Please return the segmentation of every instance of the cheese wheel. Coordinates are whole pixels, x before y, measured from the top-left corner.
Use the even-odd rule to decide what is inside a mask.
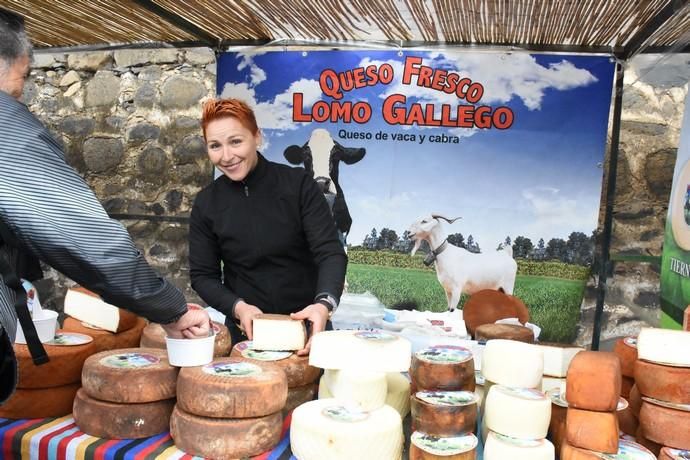
[[[300,350],[304,348],[307,341],[307,335],[305,322],[301,320],[293,320],[289,315],[269,314],[259,314],[253,318],[252,323],[253,345],[256,349],[265,351]]]
[[[396,372],[386,374],[387,382],[387,388],[386,405],[393,407],[398,412],[403,420],[410,411],[410,397],[411,393],[410,386],[410,382],[403,374]]]
[[[619,449],[617,454],[613,455],[609,455],[577,448],[569,445],[565,443],[562,448],[561,453],[560,460],[600,460],[604,458],[614,459],[656,460],[655,455],[643,446],[637,443],[630,441],[621,439],[619,442]]]
[[[635,383],[635,379],[633,378],[627,377],[623,377],[621,383],[621,397],[622,397],[627,400],[630,396],[630,392],[632,388],[632,387]]]
[[[64,301],[64,313],[77,320],[82,321],[99,328],[115,333],[126,331],[132,328],[136,325],[139,318],[136,314],[104,302],[99,295],[84,288],[79,286],[68,289]]]
[[[216,358],[212,363],[204,366],[183,368],[180,372],[177,384],[177,403],[180,409],[191,414],[214,418],[242,418],[261,417],[281,411],[286,404],[288,387],[285,374],[276,364],[268,363],[250,362],[242,357]]]
[[[316,382],[321,374],[321,369],[309,365],[309,356],[299,356],[295,353],[284,351],[266,351],[254,350],[252,341],[244,341],[235,345],[230,354],[231,357],[242,357],[251,362],[270,362],[282,368],[287,377],[287,383],[289,388],[300,387]]]
[[[619,430],[624,433],[631,436],[635,436],[638,428],[638,420],[634,415],[631,408],[629,407],[624,410],[616,412],[618,419],[619,426]]]
[[[519,322],[523,324],[527,323],[529,319],[529,313],[527,308],[521,300],[514,296],[510,295],[494,290],[486,289],[477,292],[469,297],[465,303],[463,309],[463,318],[468,332],[473,336],[475,335],[475,330],[480,326],[484,324],[492,324],[501,319],[512,318],[518,318]]]
[[[164,350],[149,348],[131,348],[127,349],[104,351],[90,357],[85,361],[82,374],[82,385],[85,392],[91,397],[99,400],[120,403],[144,403],[174,398],[176,394],[176,383],[178,372],[178,368],[171,366]]]
[[[282,427],[282,414],[278,412],[261,417],[238,419],[224,419],[201,417],[186,412],[175,405],[170,421],[170,432],[176,447],[191,455],[208,458],[219,459],[230,459],[252,457],[271,450],[280,442]]]
[[[496,339],[487,342],[482,357],[482,374],[485,379],[497,384],[519,388],[540,388],[544,363],[543,352],[538,348],[525,343],[507,340]]]
[[[667,447],[663,447],[660,451],[659,455],[658,460],[685,460],[690,459],[690,451],[674,449]]]
[[[112,403],[91,398],[84,390],[80,388],[74,401],[73,414],[76,424],[81,431],[92,436],[110,439],[136,439],[150,437],[168,431],[172,411],[175,403],[175,399],[170,399],[145,403],[129,404]]]
[[[662,447],[661,445],[655,442],[650,440],[644,436],[642,426],[639,426],[637,432],[635,436],[636,442],[643,446],[657,456],[659,455]]]
[[[631,389],[629,399],[628,397],[629,404],[631,411],[636,418],[639,418],[639,413],[641,408],[642,402],[641,396],[638,389],[636,383]]]
[[[475,383],[475,375],[474,360],[471,352],[467,349],[462,347],[449,345],[440,345],[419,350],[413,355],[410,370],[410,376],[417,390],[474,391]]]
[[[634,337],[625,337],[617,340],[614,345],[613,351],[619,358],[621,366],[621,372],[623,376],[632,378],[634,375],[634,367],[637,360],[637,339]]]
[[[432,436],[443,437],[453,437],[474,432],[477,419],[477,398],[474,392],[462,391],[421,391],[414,394],[411,398],[412,425],[414,429]]]
[[[342,404],[349,407],[351,406],[362,411],[370,411],[375,410],[381,407],[385,404],[387,393],[387,381],[385,373],[381,372],[366,372],[350,370],[327,370],[324,373],[324,382],[327,386],[331,395]]]
[[[315,399],[317,392],[317,384],[312,383],[299,387],[289,388],[285,405],[282,410],[284,415],[293,410],[302,404]]]
[[[361,331],[339,330],[321,332],[313,336],[309,360],[309,365],[325,369],[350,369],[363,371],[384,372],[401,372],[409,370],[411,359],[411,341],[387,332],[379,331]]]
[[[292,453],[301,460],[380,460],[384,459],[401,460],[404,440],[403,435],[402,422],[397,411],[388,406],[369,412],[350,411],[333,399],[322,399],[309,402],[298,407],[293,412],[290,430],[290,442]]]
[[[148,322],[143,318],[138,318],[135,326],[123,332],[115,333],[101,329],[96,329],[86,326],[81,322],[73,318],[67,317],[64,321],[62,329],[66,332],[72,332],[84,334],[93,337],[96,345],[96,352],[117,349],[138,347],[143,329],[144,329]]]
[[[519,389],[511,388],[500,385],[494,385],[490,388],[485,402],[484,415],[486,425],[489,430],[505,436],[524,439],[542,439],[547,436],[551,415],[551,400],[540,391],[531,389]]]
[[[18,371],[18,379],[17,388],[46,388],[65,385],[80,382],[82,369],[85,360],[96,352],[96,346],[91,337],[57,330],[57,338],[73,340],[84,342],[80,345],[50,345],[55,342],[44,343],[44,348],[50,360],[46,363],[38,366],[34,364],[27,345],[19,344],[14,344],[14,350],[17,361]]]
[[[513,340],[528,343],[534,343],[534,334],[532,330],[526,327],[522,326],[507,324],[485,324],[478,327],[475,332],[475,339],[479,341],[487,341],[497,339]]]
[[[617,453],[618,449],[619,432],[618,419],[615,412],[599,412],[577,409],[569,407],[567,411],[566,420],[566,438],[568,443],[572,446],[604,453]]]
[[[690,332],[665,329],[649,328],[642,328],[637,339],[638,359],[666,365],[684,367],[690,367],[690,338]]]
[[[76,394],[80,387],[80,383],[75,383],[56,387],[35,389],[17,389],[0,407],[0,417],[14,419],[56,417],[61,417],[71,413],[74,399]]]
[[[640,427],[645,438],[661,445],[678,449],[690,450],[690,411],[680,410],[660,406],[644,400],[641,407],[639,418]]]
[[[611,352],[585,351],[577,354],[573,359],[568,370],[566,385],[566,397],[569,407],[594,411],[605,411],[612,412],[616,410],[621,391],[621,383],[620,362],[617,356]],[[582,447],[576,444],[572,444],[576,447]]]
[[[484,447],[484,460],[555,460],[555,450],[553,444],[549,441],[545,439],[535,440],[526,440],[507,437],[490,431],[487,436],[487,440]]]
[[[559,460],[601,460],[601,454],[593,451],[578,448],[571,445],[567,443],[567,440],[563,439],[561,447],[558,451],[560,454]]]
[[[139,345],[140,347],[147,348],[167,349],[165,340],[166,334],[162,326],[157,323],[150,323],[143,329]],[[214,342],[214,357],[224,357],[229,355],[231,348],[231,339],[228,328],[224,324],[214,321],[212,323],[214,331],[216,335]]]
[[[690,404],[690,368],[683,368],[667,366],[640,360],[635,364],[635,382],[641,395],[667,402],[671,402],[679,404]]]
[[[548,436],[554,445],[556,452],[560,452],[566,438],[566,420],[567,408],[561,406],[555,403],[552,403],[551,408],[551,418],[548,431]]]
[[[569,345],[557,344],[540,344],[535,346],[543,352],[544,358],[544,368],[543,372],[545,376],[560,378],[565,378],[570,363],[576,354],[584,350],[583,348],[573,347]]]
[[[478,444],[478,440],[474,434],[470,434],[454,437],[440,437],[432,436],[426,433],[416,431],[411,434],[409,457],[410,460],[476,460],[476,448]]]

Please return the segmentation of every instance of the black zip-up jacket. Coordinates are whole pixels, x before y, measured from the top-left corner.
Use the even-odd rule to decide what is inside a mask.
[[[195,199],[191,215],[189,239],[190,274],[192,286],[205,302],[227,315],[226,324],[231,325],[234,306],[240,298],[267,313],[289,314],[300,310],[314,302],[316,297],[327,293],[338,300],[342,293],[347,263],[347,258],[338,237],[333,219],[326,201],[312,177],[303,168],[295,168],[268,161],[258,152],[258,163],[243,182],[236,182],[223,175],[200,192]]]

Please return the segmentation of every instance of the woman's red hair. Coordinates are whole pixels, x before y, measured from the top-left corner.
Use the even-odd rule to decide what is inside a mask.
[[[211,99],[204,103],[202,111],[202,121],[201,121],[204,137],[206,137],[206,128],[210,122],[218,119],[230,117],[235,118],[246,128],[255,135],[259,132],[254,112],[245,102],[238,99],[227,98],[229,99]]]

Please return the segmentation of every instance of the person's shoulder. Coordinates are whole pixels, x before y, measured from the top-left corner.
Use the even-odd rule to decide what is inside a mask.
[[[285,164],[275,162],[271,161],[267,161],[269,166],[277,176],[296,182],[300,182],[310,177],[310,176],[304,168],[300,166],[293,166]]]
[[[198,192],[194,200],[194,205],[201,208],[205,208],[212,207],[214,202],[218,199],[220,182],[223,180],[223,176],[220,176],[207,185]]]

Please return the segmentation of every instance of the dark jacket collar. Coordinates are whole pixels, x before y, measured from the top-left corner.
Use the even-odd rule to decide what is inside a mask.
[[[257,164],[242,181],[234,181],[225,175],[222,176],[226,181],[232,184],[237,185],[246,185],[250,186],[255,184],[260,181],[265,174],[269,166],[269,162],[262,154],[257,151]]]

